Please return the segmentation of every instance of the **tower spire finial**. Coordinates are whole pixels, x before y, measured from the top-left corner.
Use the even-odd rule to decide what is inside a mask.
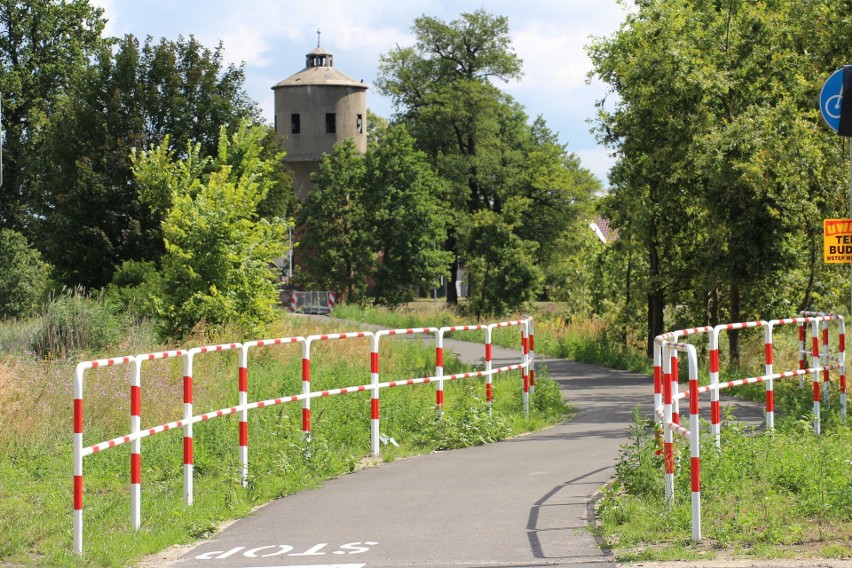
[[[317,33],[317,38],[318,38],[317,42],[317,46],[318,48],[321,47],[320,41],[321,33],[321,32],[318,28]]]

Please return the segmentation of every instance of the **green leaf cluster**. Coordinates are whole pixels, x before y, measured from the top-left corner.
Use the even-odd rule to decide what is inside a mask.
[[[211,326],[233,321],[251,330],[268,323],[274,316],[273,306],[278,300],[271,260],[284,253],[284,220],[261,218],[258,212],[273,183],[267,176],[280,158],[263,159],[261,144],[265,129],[244,123],[229,137],[222,128],[217,158],[201,157],[199,144],[189,145],[184,159],[177,158],[174,151],[168,149],[168,138],[157,147],[133,155],[134,173],[142,189],[142,195],[163,212],[162,228],[166,251],[161,261],[163,288],[156,302],[164,333],[171,336],[188,334],[200,320]]]
[[[595,127],[600,141],[614,149],[619,160],[610,175],[611,187],[600,208],[619,230],[623,245],[616,252],[648,276],[633,283],[635,292],[648,300],[629,309],[646,312],[648,340],[665,329],[785,316],[802,309],[839,310],[845,307],[835,302],[839,271],[820,262],[822,218],[845,216],[848,208],[848,151],[821,121],[817,104],[820,86],[832,71],[843,63],[844,53],[834,39],[849,34],[849,22],[829,17],[826,2],[716,0],[638,1],[615,35],[595,39],[587,49],[595,67],[592,74],[607,83],[611,91],[599,104]],[[731,334],[731,352],[736,360],[737,334]]]

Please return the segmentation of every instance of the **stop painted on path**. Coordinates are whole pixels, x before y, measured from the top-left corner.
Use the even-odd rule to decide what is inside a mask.
[[[193,560],[198,561],[198,566],[209,565],[220,565],[219,561],[227,561],[226,564],[232,566],[246,562],[250,563],[258,559],[265,559],[264,562],[276,559],[305,559],[318,560],[322,557],[332,555],[339,557],[366,553],[379,543],[372,541],[359,541],[331,547],[329,543],[319,543],[307,549],[300,549],[286,544],[255,546],[251,548],[244,546],[238,546],[225,550],[216,550],[206,551],[194,556]],[[285,568],[304,568],[308,566],[312,568],[363,568],[367,564],[361,563],[345,563],[296,565],[288,562]],[[263,568],[278,568],[273,565],[263,564]]]

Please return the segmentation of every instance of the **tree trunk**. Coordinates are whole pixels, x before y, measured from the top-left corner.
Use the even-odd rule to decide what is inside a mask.
[[[733,370],[739,367],[740,362],[739,343],[739,330],[732,330],[728,332],[729,344],[729,368]],[[731,323],[739,323],[741,318],[740,312],[741,308],[740,291],[738,283],[732,282],[730,288],[730,313]]]
[[[664,323],[663,319],[664,307],[664,297],[660,275],[660,261],[657,238],[657,217],[652,217],[649,228],[649,282],[648,305],[648,322],[647,353],[649,357],[653,357],[654,338],[664,332]]]
[[[625,281],[625,290],[624,315],[622,340],[623,346],[622,350],[625,354],[629,347],[629,318],[631,299],[631,287],[632,265],[632,249],[628,247],[627,263]]]
[[[455,307],[458,303],[458,297],[456,283],[458,278],[459,258],[457,250],[458,243],[455,231],[452,227],[448,227],[447,236],[444,245],[444,250],[453,254],[453,259],[449,268],[449,278],[446,287],[446,292],[447,304]]]
[[[802,300],[798,307],[797,313],[805,310],[810,307],[811,299],[815,277],[816,261],[817,235],[814,227],[811,227],[808,232],[810,244],[809,250],[808,269],[808,282]]]

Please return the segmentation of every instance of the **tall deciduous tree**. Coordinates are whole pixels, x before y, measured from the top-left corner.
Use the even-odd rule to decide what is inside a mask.
[[[375,288],[373,292],[377,303],[394,306],[411,300],[417,287],[436,287],[439,276],[445,276],[452,254],[442,249],[446,234],[447,216],[440,203],[447,195],[447,185],[432,169],[424,153],[414,149],[414,141],[403,125],[391,125],[369,149],[366,158],[365,200],[367,219],[373,240],[373,248],[382,256],[374,271]]]
[[[33,184],[38,193],[38,245],[56,267],[59,279],[66,284],[100,288],[110,281],[114,268],[125,260],[157,260],[163,252],[161,225],[163,208],[158,211],[138,198],[139,189],[131,172],[130,152],[159,144],[168,132],[172,146],[183,152],[191,142],[199,144],[200,155],[216,156],[222,125],[234,131],[243,119],[257,120],[257,110],[243,92],[243,69],[223,64],[222,45],[211,51],[192,38],[173,41],[147,39],[144,45],[130,35],[113,45],[105,45],[85,72],[81,72],[56,105],[46,122],[43,144],[38,153],[38,173]],[[267,158],[274,156],[271,131],[262,147]],[[270,194],[270,199],[287,193],[286,186]],[[283,172],[276,172],[275,179],[284,180]]]
[[[482,258],[479,252],[465,249],[478,243],[462,235],[472,235],[485,226],[508,228],[522,243],[518,250],[538,250],[537,254],[509,255],[534,263],[536,274],[553,259],[554,246],[588,206],[599,184],[556,139],[539,118],[532,125],[521,107],[493,84],[521,77],[521,61],[512,49],[507,18],[477,10],[448,23],[424,16],[415,20],[413,30],[416,36],[415,46],[396,49],[382,56],[377,87],[392,98],[398,110],[396,120],[405,124],[441,176],[449,182],[449,193],[445,202],[450,221],[445,249],[453,253],[447,299],[451,304],[456,302],[456,279],[460,259]],[[490,286],[494,279],[480,279],[478,286]],[[502,217],[508,206],[512,210],[510,217]],[[515,293],[515,299],[529,296]],[[494,214],[479,216],[480,211]],[[482,304],[497,307],[495,303]]]
[[[350,138],[335,148],[331,154],[323,156],[318,173],[312,176],[313,188],[303,208],[302,236],[299,240],[305,279],[322,288],[338,291],[344,301],[362,301],[366,290],[368,276],[372,270],[375,252],[374,238],[368,231],[365,201],[365,162],[352,141]]]
[[[823,42],[801,32],[820,4],[780,0],[763,2],[694,0],[663,1],[641,1],[615,35],[594,42],[590,49],[596,72],[620,98],[611,108],[602,103],[598,126],[601,139],[618,149],[619,161],[612,174],[613,190],[607,200],[607,210],[615,222],[645,246],[650,274],[648,285],[648,341],[663,330],[663,310],[667,304],[679,306],[669,313],[693,316],[703,311],[706,323],[752,319],[765,315],[767,308],[786,304],[777,298],[802,293],[791,290],[767,294],[767,282],[794,282],[787,275],[808,264],[813,277],[814,216],[833,209],[825,190],[835,176],[822,160],[835,161],[814,105],[820,82],[809,41]],[[730,335],[730,351],[737,356],[737,333]],[[801,257],[809,251],[810,263]]]
[[[73,79],[84,70],[89,59],[101,43],[101,33],[105,24],[102,10],[91,6],[88,0],[35,0],[24,2],[17,0],[1,0],[0,5],[0,92],[3,98],[4,157],[3,185],[0,189],[0,226],[30,232],[33,216],[32,178],[36,173],[31,158],[38,147],[45,121],[54,112],[56,103],[67,91]]]
[[[521,76],[521,61],[512,49],[507,19],[477,10],[449,23],[425,16],[416,19],[412,27],[417,39],[414,47],[398,48],[382,56],[377,84],[378,90],[390,96],[399,111],[399,117],[430,156],[441,175],[452,182],[450,201],[452,210],[465,213],[500,207],[500,197],[491,180],[493,169],[499,166],[499,153],[489,151],[489,145],[497,139],[500,125],[497,118],[504,109],[506,98],[490,81],[507,81]],[[455,227],[468,220],[456,218],[445,247],[457,257],[451,268],[448,303],[456,303],[455,287],[460,251]]]

